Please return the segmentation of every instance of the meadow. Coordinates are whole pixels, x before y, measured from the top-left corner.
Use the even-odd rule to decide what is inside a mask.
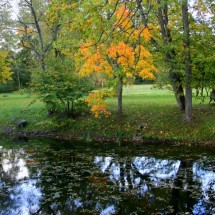
[[[179,111],[173,93],[167,89],[156,89],[151,85],[133,85],[124,87],[123,98],[123,117],[119,118],[116,113],[117,105],[117,98],[114,97],[107,100],[112,114],[108,117],[96,118],[90,114],[83,114],[79,117],[75,119],[55,118],[48,117],[44,104],[33,95],[22,94],[18,93],[0,94],[0,123],[1,133],[7,132],[12,133],[19,131],[16,127],[17,123],[22,119],[26,119],[29,125],[20,131],[27,134],[32,132],[37,134],[52,133],[62,138],[71,139],[75,138],[81,140],[89,141],[96,140],[109,140],[117,142],[124,141],[131,141],[135,139],[134,137],[138,136],[146,140],[172,141],[176,143],[183,142],[188,144],[195,143],[206,145],[208,144],[213,145],[215,142],[215,103],[208,104],[210,98],[206,98],[204,102],[200,99],[193,97],[193,118],[191,123],[185,123],[183,120],[183,112]]]

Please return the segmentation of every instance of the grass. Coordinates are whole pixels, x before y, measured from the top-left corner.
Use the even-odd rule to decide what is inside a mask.
[[[31,123],[29,124],[30,128],[35,129],[38,122],[42,120],[46,117],[46,113],[44,105],[42,102],[37,101],[36,102],[34,97],[30,97],[25,94],[15,93],[7,93],[9,94],[3,93],[5,94],[0,94],[0,126],[1,128],[5,128],[10,127],[14,129],[19,121],[23,119],[27,119],[26,120]]]
[[[179,111],[175,101],[174,95],[168,90],[152,89],[152,85],[135,85],[133,86],[125,87],[123,97],[123,106],[124,116],[121,118],[117,117],[116,111],[117,103],[116,97],[108,100],[112,114],[109,118],[103,117],[96,119],[90,115],[86,115],[79,118],[74,122],[71,120],[53,123],[47,116],[43,103],[37,101],[28,106],[34,99],[16,93],[10,94],[0,94],[0,128],[12,127],[14,130],[18,121],[22,119],[29,121],[29,126],[24,130],[39,131],[50,131],[54,129],[60,131],[62,137],[84,139],[89,141],[98,138],[111,139],[117,142],[124,140],[131,140],[137,134],[142,137],[148,139],[158,139],[189,142],[198,142],[204,144],[215,144],[215,103],[208,104],[209,98],[203,103],[194,97],[193,102],[193,118],[192,122],[188,124],[183,122],[183,113]],[[139,129],[141,125],[144,129]]]

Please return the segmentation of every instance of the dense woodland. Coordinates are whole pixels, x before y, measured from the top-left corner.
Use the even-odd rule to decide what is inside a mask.
[[[215,9],[215,4],[213,0],[176,1],[164,0],[31,0],[19,0],[14,7],[13,1],[1,0],[0,7],[0,92],[27,89],[37,95],[45,104],[50,115],[61,114],[74,118],[85,108],[97,117],[103,115],[108,116],[110,113],[105,98],[117,96],[117,112],[119,117],[123,115],[123,99],[122,92],[125,85],[147,81],[152,81],[159,89],[167,86],[174,92],[179,111],[184,111],[184,121],[188,122],[192,121],[192,96],[210,96],[210,92],[215,88],[215,19],[214,15]]]

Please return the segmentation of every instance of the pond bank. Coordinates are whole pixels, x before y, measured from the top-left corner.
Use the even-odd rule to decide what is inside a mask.
[[[76,140],[85,142],[90,143],[88,142],[107,143],[113,143],[117,144],[124,143],[130,143],[134,145],[136,147],[138,147],[145,144],[166,145],[180,146],[191,147],[195,146],[196,147],[201,147],[214,148],[214,141],[208,141],[204,142],[198,141],[189,141],[173,139],[164,139],[160,137],[150,137],[144,138],[144,136],[134,136],[131,138],[119,138],[115,136],[108,136],[108,137],[96,135],[88,137],[76,134],[71,134],[67,132],[46,131],[44,132],[40,131],[20,130],[15,130],[11,128],[1,129],[2,131],[2,135],[4,136],[9,135],[7,136],[29,137],[49,137],[55,139],[70,141],[76,141]]]

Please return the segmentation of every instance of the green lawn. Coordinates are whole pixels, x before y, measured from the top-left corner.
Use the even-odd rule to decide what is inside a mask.
[[[81,139],[91,140],[98,137],[109,138],[113,138],[117,141],[124,140],[131,140],[136,133],[145,138],[153,138],[177,140],[189,142],[214,143],[215,135],[215,103],[208,105],[209,99],[207,98],[203,104],[200,99],[193,98],[193,119],[191,123],[187,124],[183,122],[183,113],[179,111],[173,94],[168,90],[153,89],[151,85],[136,85],[124,87],[123,100],[123,106],[124,116],[119,119],[116,113],[117,105],[117,97],[108,99],[112,114],[109,118],[103,117],[97,119],[90,115],[80,117],[74,121],[72,120],[54,122],[48,118],[43,103],[37,101],[29,105],[35,98],[16,93],[10,94],[0,94],[0,128],[11,127],[15,128],[15,126],[20,119],[28,119],[29,125],[25,130],[42,131],[58,130],[67,137],[75,137]],[[140,125],[144,125],[144,129],[139,129]],[[15,116],[17,119],[13,120]]]
[[[15,127],[18,122],[23,119],[25,119],[30,122],[29,125],[30,126],[34,128],[36,123],[37,123],[41,120],[43,120],[46,115],[44,107],[44,104],[38,101],[35,101],[35,98],[31,96],[30,98],[27,94],[13,93],[7,93],[9,94],[3,93],[5,94],[0,94],[0,127],[9,127],[7,126]]]

